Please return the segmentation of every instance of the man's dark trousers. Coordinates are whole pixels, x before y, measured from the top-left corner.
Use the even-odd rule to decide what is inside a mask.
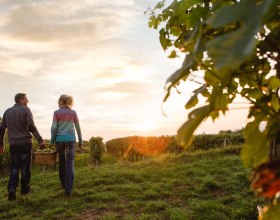
[[[21,185],[21,193],[24,194],[29,193],[30,189],[31,169],[31,160],[32,144],[30,143],[26,143],[28,144],[23,144],[11,145],[10,148],[11,168],[10,166],[10,176],[8,184],[8,192],[15,192],[19,182],[19,169],[21,172],[21,177],[20,181]]]

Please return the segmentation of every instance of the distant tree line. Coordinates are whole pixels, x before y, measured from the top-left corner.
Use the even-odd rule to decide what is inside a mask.
[[[106,142],[106,146],[107,152],[121,158],[127,159],[131,161],[136,161],[144,158],[158,155],[166,153],[180,153],[185,149],[175,141],[175,136],[144,137],[138,136],[131,136],[127,137],[113,139]],[[221,131],[217,134],[203,134],[195,135],[192,144],[188,149],[188,151],[205,150],[213,148],[217,148],[226,146],[231,145],[239,145],[244,143],[243,129],[234,131],[229,130],[225,131]]]

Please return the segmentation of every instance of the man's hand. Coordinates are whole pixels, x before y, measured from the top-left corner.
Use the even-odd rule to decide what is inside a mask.
[[[2,145],[0,147],[0,154],[4,153],[5,151],[5,147],[6,146]]]
[[[39,147],[40,149],[44,149],[45,148],[45,144],[44,140],[39,140]]]

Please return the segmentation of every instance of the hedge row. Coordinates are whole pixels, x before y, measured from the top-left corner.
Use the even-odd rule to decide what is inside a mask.
[[[193,142],[189,149],[190,151],[199,150],[209,150],[207,149],[222,147],[230,145],[239,145],[244,143],[244,139],[243,130],[238,130],[236,131],[222,131],[217,134],[205,134],[195,135]]]
[[[146,137],[136,136],[126,137],[113,139],[106,142],[106,148],[108,152],[118,157],[127,158],[130,160],[137,160],[149,156],[153,156],[165,153],[178,153],[183,152],[184,148],[176,143],[175,136]],[[217,134],[205,134],[195,135],[193,141],[192,145],[188,149],[189,151],[204,150],[222,147],[230,145],[239,145],[245,142],[244,141],[243,130],[231,131],[222,131]]]

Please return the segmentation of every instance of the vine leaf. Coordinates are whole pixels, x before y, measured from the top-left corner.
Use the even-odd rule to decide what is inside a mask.
[[[280,107],[279,100],[276,94],[272,94],[271,101],[272,108],[277,112],[278,112]]]
[[[280,86],[280,77],[278,80],[277,76],[271,76],[269,79],[269,84],[271,88],[271,90],[275,90],[279,88]]]
[[[245,137],[246,141],[243,148],[241,152],[241,157],[243,161],[245,166],[254,166],[266,161],[268,158],[268,140],[266,136],[261,132],[260,133],[259,127],[260,119],[252,122],[248,123],[245,129]]]
[[[164,98],[163,102],[165,102],[168,98],[169,97],[171,88],[179,82],[182,78],[187,77],[190,73],[190,69],[194,62],[192,56],[188,55],[187,54],[181,68],[176,71],[167,79],[166,84],[166,88],[167,92]]]
[[[189,100],[186,104],[185,107],[187,109],[189,109],[195,106],[198,102],[198,96],[201,92],[203,95],[207,89],[207,85],[205,84],[194,91],[194,94]]]
[[[211,109],[209,105],[207,105],[196,109],[189,113],[188,117],[188,121],[185,122],[178,131],[177,134],[176,139],[180,145],[184,146],[189,147],[192,141],[194,132],[201,123],[202,121],[206,119],[211,112]]]
[[[209,42],[207,45],[209,56],[213,59],[215,66],[218,70],[223,68],[230,69],[234,69],[238,67],[249,56],[253,53],[257,39],[254,36],[258,33],[261,27],[262,16],[267,10],[269,6],[272,2],[272,0],[268,0],[260,4],[256,4],[256,0],[248,0],[246,1],[242,1],[238,4],[224,6],[218,9],[207,21],[208,24],[215,28],[220,28],[233,23],[234,22],[239,22],[241,27],[238,29],[227,34],[217,37]]]
[[[173,58],[177,57],[176,51],[174,50],[173,49],[168,57],[169,58]]]

